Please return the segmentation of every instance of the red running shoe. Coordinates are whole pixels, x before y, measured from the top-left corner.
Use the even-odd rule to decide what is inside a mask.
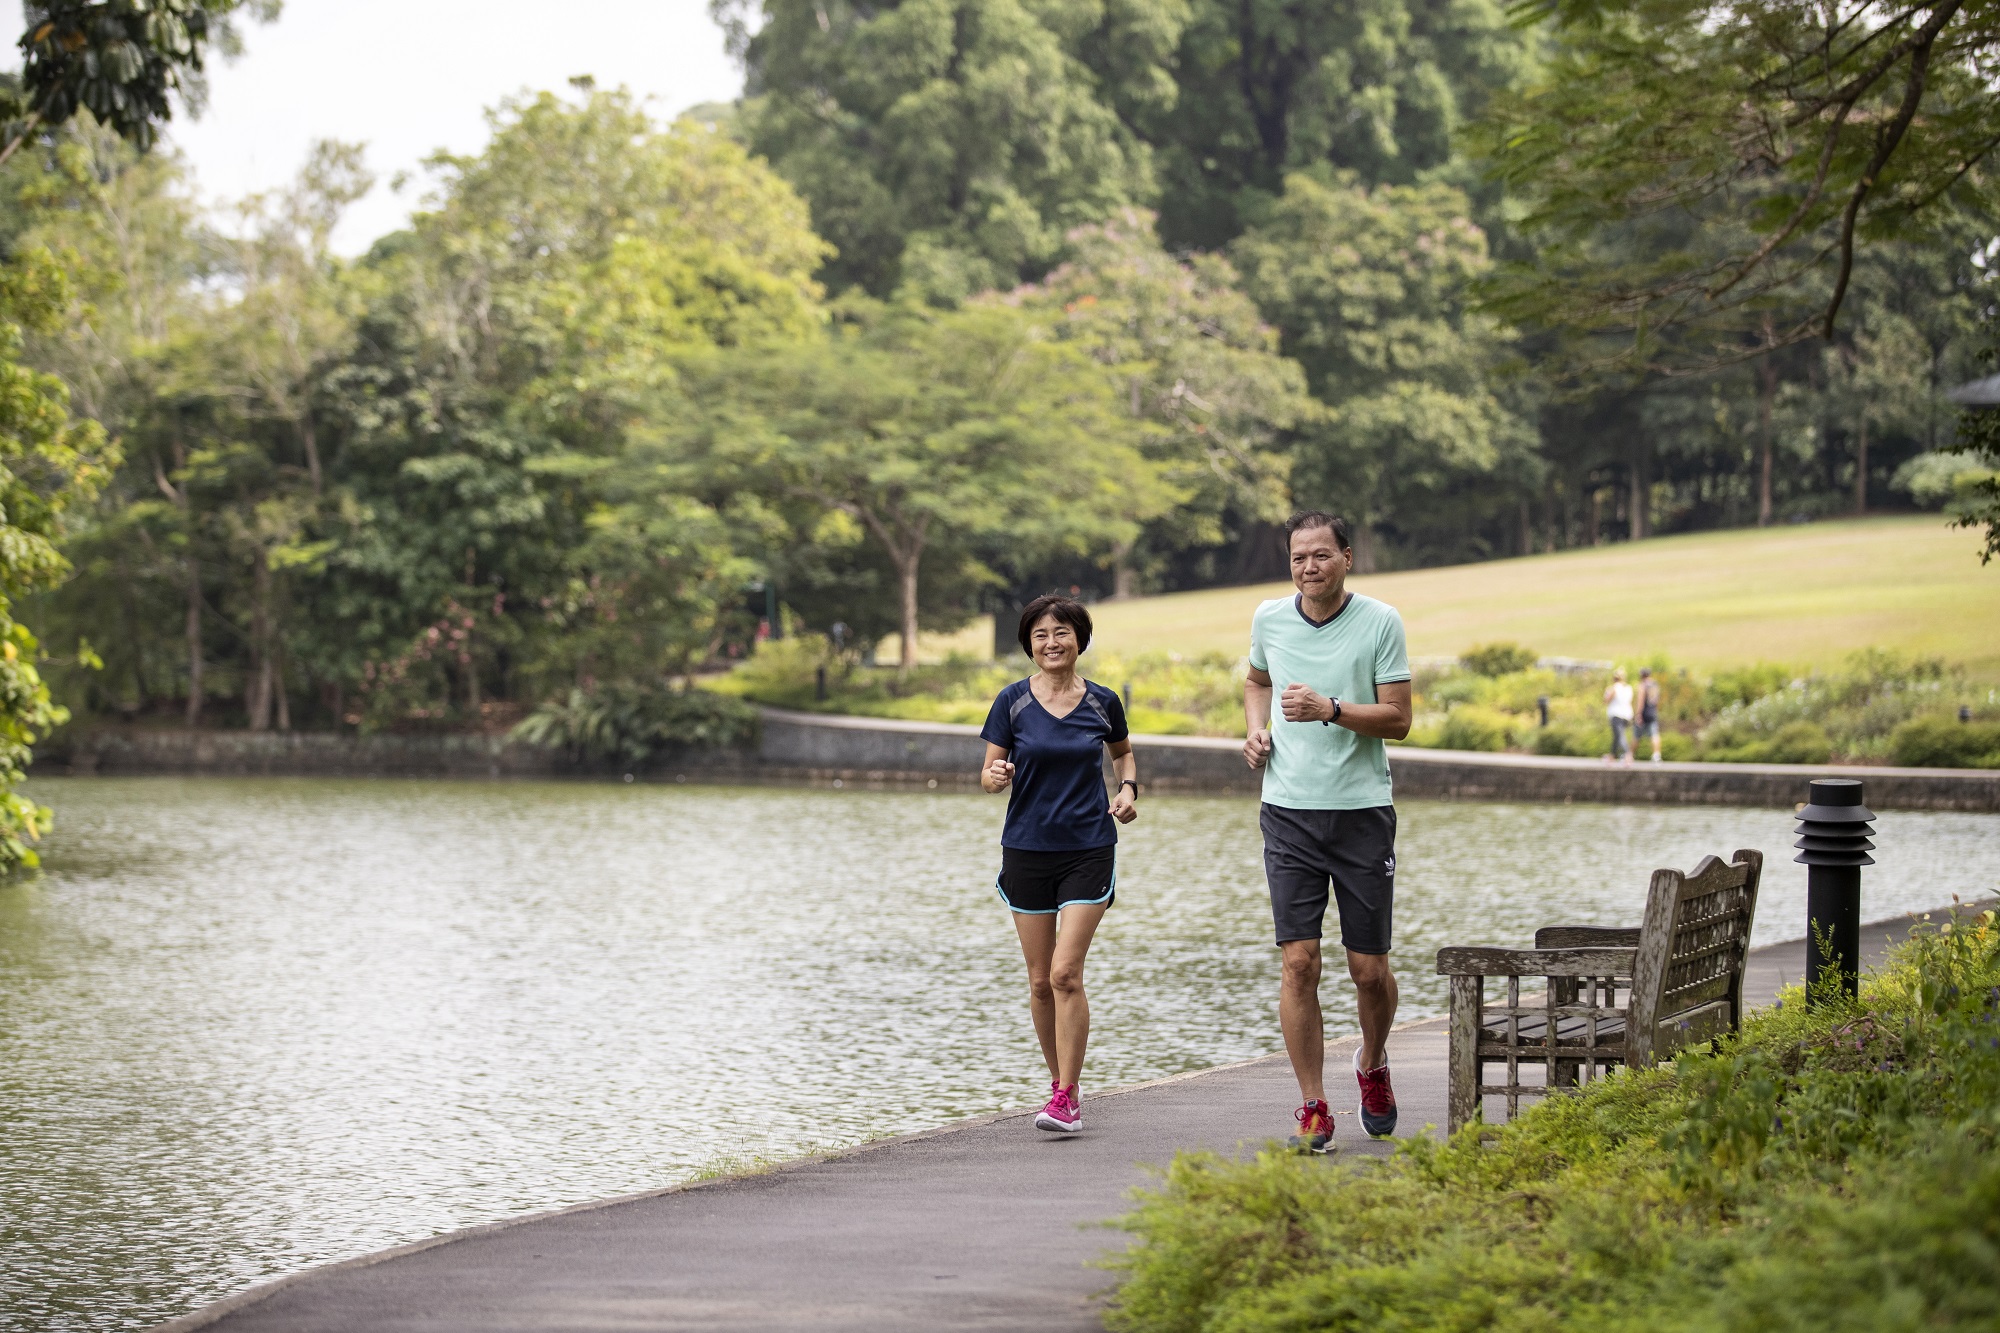
[[[1289,1139],[1288,1144],[1295,1151],[1322,1154],[1334,1151],[1334,1123],[1330,1109],[1324,1101],[1312,1100],[1306,1102],[1294,1115],[1300,1126],[1300,1132]]]
[[[1397,1122],[1397,1106],[1390,1079],[1390,1070],[1387,1062],[1372,1070],[1361,1070],[1358,1047],[1355,1054],[1355,1067],[1360,1093],[1359,1118],[1364,1131],[1372,1137],[1381,1138],[1393,1135]]]

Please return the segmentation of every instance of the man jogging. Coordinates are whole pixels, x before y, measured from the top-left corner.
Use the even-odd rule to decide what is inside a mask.
[[[1393,1133],[1397,1118],[1385,1047],[1399,997],[1388,959],[1391,941],[1396,818],[1383,740],[1405,738],[1412,721],[1411,688],[1402,621],[1393,607],[1344,589],[1354,559],[1344,521],[1314,510],[1295,515],[1286,525],[1294,596],[1261,603],[1254,615],[1245,696],[1247,763],[1264,771],[1260,823],[1282,971],[1279,1013],[1286,1046],[1303,1100],[1293,1147],[1315,1153],[1333,1148],[1333,1123],[1324,1092],[1324,1038],[1319,997],[1322,923],[1332,889],[1350,976],[1357,989],[1362,1041],[1355,1060],[1362,1127],[1372,1137]]]

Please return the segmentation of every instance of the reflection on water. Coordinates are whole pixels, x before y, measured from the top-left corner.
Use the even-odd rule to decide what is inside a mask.
[[[42,878],[0,888],[0,1328],[140,1328],[262,1279],[456,1227],[676,1181],[718,1164],[860,1141],[1029,1102],[1045,1084],[1028,1024],[1012,929],[992,889],[1002,802],[967,795],[539,784],[87,779],[34,784],[62,819]],[[1093,951],[1090,1087],[1127,1083],[1275,1050],[1274,969],[1252,801],[1150,797],[1122,849],[1118,900]],[[1414,804],[1402,806],[1397,930],[1406,1019],[1442,1012],[1443,991],[1426,960],[1444,942],[1520,943],[1549,921],[1635,924],[1650,869],[1751,845],[1774,857],[1758,941],[1799,935],[1804,873],[1783,854],[1791,821],[1770,811]],[[1867,905],[1881,915],[1991,891],[1998,819],[1900,813],[1883,818]],[[1350,995],[1329,984],[1330,1025],[1351,1027]]]

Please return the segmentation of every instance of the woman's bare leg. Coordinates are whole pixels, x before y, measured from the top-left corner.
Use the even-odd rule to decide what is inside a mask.
[[[1076,904],[1063,909],[1048,976],[1049,986],[1053,992],[1057,1079],[1066,1089],[1079,1083],[1089,1032],[1089,1010],[1083,982],[1085,956],[1108,904]]]
[[[1052,961],[1057,945],[1057,915],[1013,913],[1028,973],[1031,1017],[1052,1078],[1060,1080],[1057,1037],[1057,1007],[1051,980]]]

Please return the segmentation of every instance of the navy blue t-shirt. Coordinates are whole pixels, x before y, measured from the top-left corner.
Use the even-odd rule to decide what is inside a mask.
[[[1015,770],[1002,840],[1003,847],[1035,851],[1086,850],[1113,845],[1117,842],[1116,825],[1109,813],[1102,766],[1105,744],[1127,740],[1128,730],[1120,697],[1107,687],[1086,681],[1084,699],[1064,717],[1056,718],[1037,700],[1027,679],[1004,688],[995,700],[981,734],[984,740],[1007,749]]]

